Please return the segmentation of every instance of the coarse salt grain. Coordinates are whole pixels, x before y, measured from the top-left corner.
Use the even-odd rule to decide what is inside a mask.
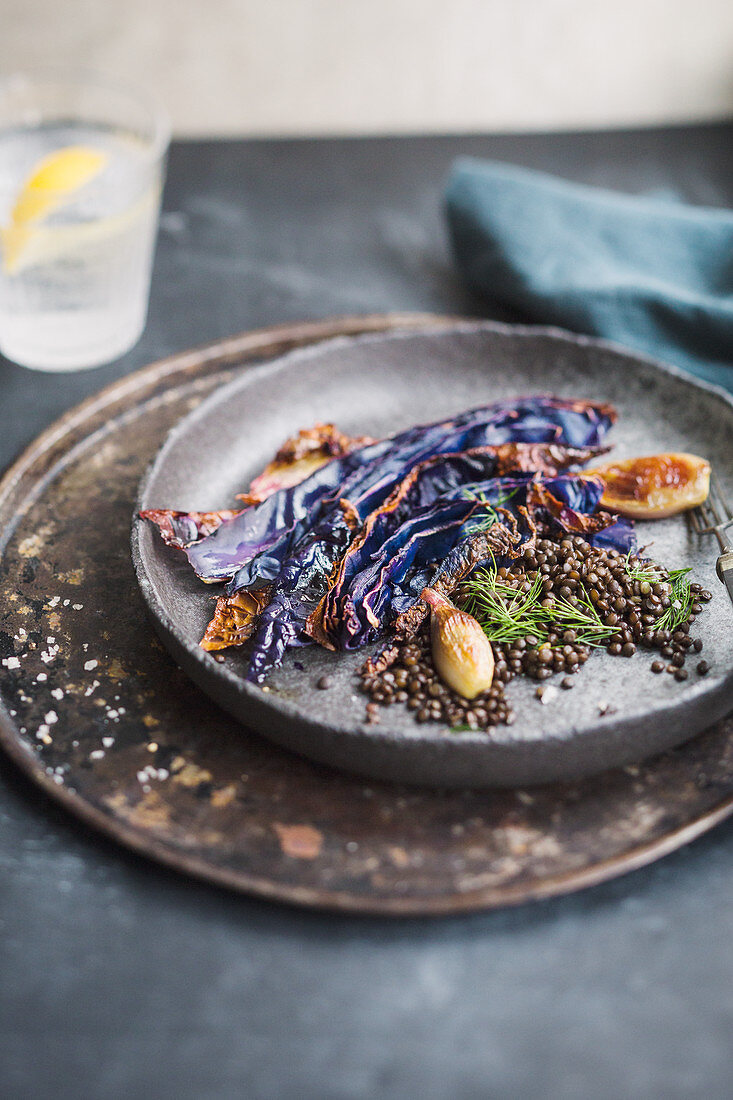
[[[50,725],[56,723],[58,720],[58,716],[54,710],[50,710],[45,716],[45,722]]]
[[[44,672],[39,672],[36,678],[37,683],[38,682],[43,682],[47,680],[47,674]]]
[[[62,689],[58,688],[51,689],[51,696],[57,700],[60,701],[64,698],[64,693]]]
[[[89,758],[94,760],[103,758],[105,754],[103,749],[99,749],[90,751]]]
[[[90,659],[84,663],[84,671],[91,671],[98,667],[98,661],[94,659]]]
[[[106,748],[111,747],[114,743],[114,738],[107,736],[102,738],[102,745]]]

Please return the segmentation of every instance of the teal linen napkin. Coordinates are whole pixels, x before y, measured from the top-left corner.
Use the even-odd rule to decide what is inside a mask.
[[[446,193],[447,216],[457,266],[471,287],[489,299],[514,308],[535,323],[552,323],[574,331],[607,338],[674,364],[733,391],[733,211],[696,207],[653,195],[632,196],[568,182],[540,173],[504,164],[464,158],[455,162]]]

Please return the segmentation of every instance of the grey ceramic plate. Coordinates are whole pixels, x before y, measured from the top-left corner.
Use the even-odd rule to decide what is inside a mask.
[[[141,589],[163,641],[176,660],[204,691],[251,729],[313,759],[373,777],[442,786],[514,786],[582,776],[639,759],[683,742],[733,707],[733,609],[714,575],[714,540],[698,541],[680,517],[638,526],[639,543],[666,565],[693,565],[694,576],[715,594],[698,624],[712,672],[684,683],[650,673],[651,654],[641,653],[629,661],[595,654],[576,679],[575,688],[542,707],[529,680],[509,685],[517,723],[488,732],[452,732],[438,724],[418,725],[403,707],[382,708],[380,725],[365,724],[365,699],[357,690],[357,670],[366,654],[334,655],[315,647],[294,651],[263,689],[246,683],[244,655],[232,650],[220,664],[197,646],[212,609],[212,590],[196,580],[181,553],[165,547],[150,526],[134,521],[133,556]],[[709,457],[729,493],[732,488],[733,404],[727,396],[660,365],[599,342],[546,329],[509,327],[490,323],[466,323],[438,333],[381,335],[337,340],[288,355],[277,361],[247,371],[205,401],[173,430],[142,483],[138,506],[203,510],[227,507],[288,435],[318,420],[334,420],[345,432],[381,435],[494,399],[522,393],[545,392],[612,401],[620,416],[611,438],[614,457],[667,450],[686,450]],[[334,679],[330,691],[316,690],[315,683],[326,670]]]

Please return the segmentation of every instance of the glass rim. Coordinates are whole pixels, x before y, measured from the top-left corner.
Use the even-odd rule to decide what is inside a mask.
[[[26,86],[30,89],[53,84],[64,84],[70,88],[87,89],[97,88],[120,95],[147,113],[152,123],[150,140],[146,144],[145,154],[153,161],[162,159],[166,154],[172,135],[170,118],[166,109],[159,97],[146,88],[142,92],[121,80],[109,78],[95,70],[69,70],[52,66],[42,66],[15,70],[0,75],[0,104],[13,88]]]

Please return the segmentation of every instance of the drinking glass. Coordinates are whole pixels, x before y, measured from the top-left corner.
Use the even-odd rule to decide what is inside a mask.
[[[0,353],[23,366],[46,371],[80,370],[113,361],[134,346],[144,329],[169,135],[168,124],[163,112],[146,98],[98,78],[52,74],[16,74],[0,81]]]

